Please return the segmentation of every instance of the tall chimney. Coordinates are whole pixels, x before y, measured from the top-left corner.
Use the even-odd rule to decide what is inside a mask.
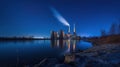
[[[74,34],[76,32],[75,23],[74,25],[74,30],[73,28]]]
[[[69,34],[70,32],[70,26],[67,27],[69,27],[68,32]]]

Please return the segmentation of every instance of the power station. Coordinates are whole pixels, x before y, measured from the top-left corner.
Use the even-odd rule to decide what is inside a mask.
[[[52,40],[61,39],[67,39],[80,40],[80,36],[77,36],[76,32],[76,28],[74,23],[73,32],[73,34],[70,33],[70,26],[68,26],[68,33],[64,33],[63,29],[62,31],[61,29],[59,33],[54,31],[51,31],[51,38]]]

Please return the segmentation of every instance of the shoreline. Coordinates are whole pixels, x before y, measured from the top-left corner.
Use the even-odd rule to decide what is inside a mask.
[[[90,37],[81,39],[84,41],[89,42],[90,42],[94,45],[98,45],[109,44],[119,44],[120,42],[120,35],[109,35],[107,36],[95,37]]]
[[[65,57],[64,55],[64,60],[63,59],[61,63],[60,60],[56,58],[47,58],[47,60],[43,63],[40,65],[38,66],[48,67],[46,66],[55,67],[119,67],[120,65],[120,44],[115,45],[111,44],[109,44],[107,45],[95,46],[86,50],[72,53],[66,56],[70,57],[68,56],[70,56],[72,60],[72,61],[69,59],[65,59]],[[67,60],[69,62],[64,61]],[[73,55],[73,59],[72,57]]]

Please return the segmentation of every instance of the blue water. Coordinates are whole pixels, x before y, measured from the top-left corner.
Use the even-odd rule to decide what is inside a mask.
[[[93,44],[82,41],[77,41],[73,40],[75,41],[66,40],[62,41],[64,40],[61,41],[57,40],[56,41],[44,40],[35,40],[37,41],[33,40],[35,41],[17,41],[13,42],[15,41],[10,42],[12,41],[6,42],[0,42],[0,67],[15,67],[21,65],[21,66],[34,64],[39,63],[42,58],[56,58],[62,56],[66,53],[74,51],[74,52],[78,50],[84,50],[92,47],[92,45]]]

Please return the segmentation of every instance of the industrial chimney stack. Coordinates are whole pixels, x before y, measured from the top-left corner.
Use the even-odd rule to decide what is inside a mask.
[[[68,32],[69,34],[70,32],[70,26],[67,27],[69,27]]]
[[[74,23],[73,34],[76,35],[76,28]]]
[[[75,23],[74,25],[74,34],[76,32]]]

